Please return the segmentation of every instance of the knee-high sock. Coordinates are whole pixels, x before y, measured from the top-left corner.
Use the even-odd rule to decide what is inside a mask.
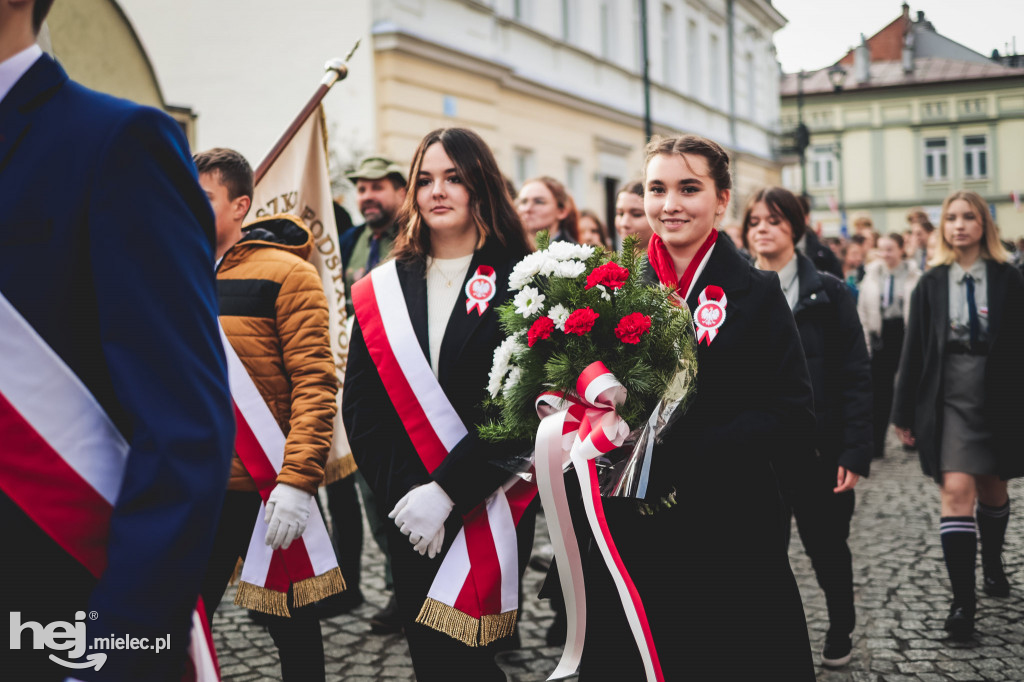
[[[977,546],[977,535],[975,519],[970,516],[953,516],[940,518],[940,533],[945,561],[953,592],[954,602],[963,606],[973,606],[975,602],[975,569]]]
[[[1000,572],[1002,568],[1001,557],[1010,509],[1010,503],[1008,499],[1001,507],[990,507],[979,502],[977,506],[977,524],[981,542],[982,564],[986,571],[995,571]]]

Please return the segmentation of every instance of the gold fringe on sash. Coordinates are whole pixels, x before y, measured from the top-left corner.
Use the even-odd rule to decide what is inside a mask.
[[[301,607],[328,597],[346,590],[346,584],[339,567],[336,567],[321,575],[315,576],[293,583],[293,603],[295,607]]]
[[[459,611],[448,605],[428,597],[416,619],[416,622],[448,635],[470,647],[478,647],[480,621]]]
[[[239,585],[234,602],[238,606],[268,614],[284,617],[291,617],[287,605],[287,594],[271,590],[267,588],[242,581]]]
[[[329,458],[325,466],[322,485],[326,485],[348,477],[355,472],[358,468],[353,456],[350,453],[337,459],[333,459]]]
[[[447,635],[470,647],[486,646],[498,640],[511,635],[514,631],[517,619],[517,610],[491,615],[484,615],[481,620],[474,618],[444,603],[428,597],[415,621]]]
[[[480,635],[480,642],[481,646],[485,646],[498,640],[512,635],[514,631],[517,619],[517,610],[513,610],[493,615],[483,615],[481,620]]]

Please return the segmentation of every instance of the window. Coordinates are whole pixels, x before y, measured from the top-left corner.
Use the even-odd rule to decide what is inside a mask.
[[[947,138],[930,138],[925,140],[925,179],[929,181],[941,181],[948,179],[947,142]]]
[[[699,33],[696,21],[690,19],[687,23],[687,70],[690,78],[689,87],[689,91],[692,96],[696,97],[700,96],[701,86],[700,75],[702,71],[702,67],[700,57]]]
[[[576,37],[576,31],[575,0],[561,0],[561,13],[562,37],[563,41],[570,42],[574,41]]]
[[[529,0],[513,0],[513,17],[516,21],[525,22],[528,20]]]
[[[531,178],[535,175],[535,160],[533,150],[524,148],[516,147],[514,151],[515,185],[520,188]]]
[[[661,44],[662,78],[665,84],[674,84],[676,73],[677,61],[676,48],[677,40],[675,20],[675,15],[672,7],[666,3],[661,5]]]
[[[720,40],[718,34],[711,34],[709,38],[709,51],[710,67],[709,82],[712,103],[718,106],[722,106],[722,84],[720,49]]]
[[[581,163],[578,159],[567,158],[565,162],[565,175],[566,187],[569,193],[576,200],[578,208],[581,199],[583,190],[582,185],[582,168]]]
[[[810,181],[813,187],[833,187],[836,183],[836,156],[832,147],[828,146],[812,147],[809,160],[811,175]]]
[[[756,98],[757,80],[756,75],[754,58],[752,53],[747,53],[745,58],[746,64],[747,88],[747,114],[749,119],[753,120],[756,116],[756,107],[757,103]]]
[[[967,179],[981,179],[987,177],[987,140],[985,135],[964,136],[964,174]]]
[[[599,7],[599,16],[601,47],[601,57],[607,60],[613,59],[615,48],[612,17],[612,8],[609,0],[601,0]]]

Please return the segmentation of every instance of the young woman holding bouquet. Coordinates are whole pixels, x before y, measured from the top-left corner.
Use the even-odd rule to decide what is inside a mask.
[[[396,520],[389,533],[397,602],[418,680],[450,680],[453,676],[476,680],[505,680],[494,660],[495,640],[510,633],[515,612],[469,617],[434,595],[435,579],[464,526],[463,518],[511,478],[509,472],[492,462],[530,450],[532,442],[482,443],[475,428],[485,420],[481,405],[494,350],[503,339],[495,309],[506,300],[510,268],[531,250],[490,149],[474,131],[450,127],[430,132],[422,141],[414,154],[410,175],[413,186],[399,214],[400,233],[392,253],[392,265],[384,264],[352,289],[356,318],[350,344],[342,414],[354,456],[377,498],[381,512]],[[518,520],[519,557],[527,558],[533,541],[533,517],[529,509]],[[443,448],[433,461],[425,453],[432,446],[422,438],[425,415]],[[447,408],[448,425],[434,422],[439,402]],[[405,330],[387,325],[397,309]],[[418,421],[408,413],[411,403],[422,406]],[[460,548],[473,552],[473,539],[467,534]],[[496,636],[488,620],[504,624]],[[377,270],[396,275],[392,281],[377,274]],[[526,561],[520,560],[517,573],[520,578]],[[388,352],[399,363],[386,363]],[[446,441],[445,433],[462,434]]]
[[[794,320],[775,274],[754,269],[727,240],[717,240],[716,227],[727,207],[731,185],[728,156],[718,144],[698,136],[656,139],[648,145],[644,182],[644,208],[654,232],[648,251],[647,280],[671,287],[693,312],[698,334],[697,386],[694,401],[654,449],[647,505],[657,508],[653,515],[642,514],[636,500],[606,498],[604,514],[620,555],[639,592],[665,680],[814,680],[805,617],[784,544],[779,484],[796,487],[798,472],[808,470],[812,457],[808,439],[815,429],[812,396],[807,368]],[[580,680],[644,680],[644,670],[609,573],[593,549],[586,559],[587,626]]]
[[[855,484],[870,470],[872,437],[872,394],[871,369],[863,332],[853,298],[845,283],[832,275],[818,271],[810,259],[796,250],[796,244],[806,229],[799,201],[789,190],[773,186],[757,192],[748,203],[743,222],[743,240],[757,253],[756,267],[778,273],[784,293],[795,318],[806,357],[813,387],[817,425],[814,443],[818,455],[810,474],[809,487],[786,501],[794,514],[803,545],[814,567],[818,583],[825,594],[830,624],[821,655],[822,664],[827,667],[841,667],[850,661],[852,649],[851,635],[855,624],[852,559],[847,540],[855,504]]]
[[[954,639],[969,639],[974,630],[976,551],[980,535],[985,594],[995,597],[1007,597],[1010,588],[1000,558],[1009,515],[1008,479],[1024,475],[1024,419],[1024,399],[1020,390],[1024,377],[1019,355],[1024,343],[1024,278],[1010,263],[984,199],[972,191],[958,191],[946,198],[942,208],[938,252],[912,294],[903,355],[897,380],[892,420],[903,443],[917,446],[923,472],[940,484],[941,504],[940,537],[954,599],[944,626]]]

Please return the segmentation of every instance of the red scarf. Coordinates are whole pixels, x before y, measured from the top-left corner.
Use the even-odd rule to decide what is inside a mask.
[[[715,243],[718,235],[718,230],[713,228],[689,263],[683,275],[677,279],[675,264],[665,244],[658,234],[653,234],[650,240],[647,253],[648,261],[662,284],[676,290],[680,296],[685,298],[688,293],[697,269],[707,253]]]

